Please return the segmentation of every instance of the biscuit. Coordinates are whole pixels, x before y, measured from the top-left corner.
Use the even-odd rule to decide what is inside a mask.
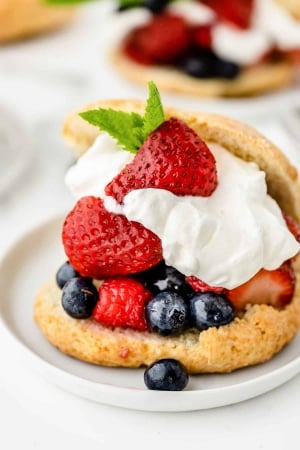
[[[291,85],[295,77],[295,70],[292,64],[288,62],[266,63],[249,67],[243,69],[238,77],[233,80],[228,80],[217,78],[204,79],[194,78],[175,68],[170,66],[150,66],[139,64],[127,58],[120,49],[116,48],[109,53],[109,58],[114,67],[125,77],[140,84],[146,85],[149,79],[154,81],[160,90],[192,96],[209,97],[233,97],[252,96],[276,90]]]
[[[41,0],[2,0],[0,3],[0,43],[5,43],[26,38],[38,34],[44,33],[61,26],[70,21],[74,14],[74,8],[67,6],[56,6],[48,5]]]
[[[300,324],[300,295],[298,279],[296,292],[293,301],[281,311],[266,305],[258,305],[250,306],[241,318],[237,318],[228,325],[217,328],[213,327],[205,331],[189,330],[175,337],[162,337],[154,333],[136,331],[131,329],[113,328],[105,327],[91,319],[77,320],[72,318],[65,313],[61,305],[61,291],[53,281],[43,287],[37,296],[35,304],[35,320],[50,343],[66,354],[87,362],[99,365],[136,368],[145,365],[149,365],[156,360],[164,358],[174,358],[182,362],[190,373],[213,372],[229,372],[239,368],[260,363],[269,359],[294,337]]]

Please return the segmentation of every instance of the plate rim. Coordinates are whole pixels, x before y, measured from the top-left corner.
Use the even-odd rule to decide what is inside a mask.
[[[19,352],[20,357],[27,360],[35,371],[46,375],[45,379],[63,390],[83,398],[104,404],[142,411],[163,412],[178,412],[204,410],[239,403],[268,392],[285,383],[300,373],[300,355],[283,365],[248,380],[244,380],[229,386],[190,390],[185,390],[177,392],[157,391],[105,383],[87,379],[55,365],[46,360],[22,341],[8,324],[1,311],[0,316],[0,328],[4,331],[6,336]],[[55,225],[64,220],[64,213],[60,212],[38,222],[21,232],[17,238],[4,252],[0,259],[0,280],[1,278],[1,270],[7,260],[21,244],[37,231]],[[173,402],[163,405],[161,399],[171,400],[173,395],[181,402],[185,399],[187,401],[174,409]],[[221,393],[225,398],[219,402],[209,401],[209,396],[216,394]],[[123,397],[129,394],[134,396],[134,404],[130,405]],[[82,392],[74,392],[82,384],[92,391],[88,394],[81,386]],[[111,402],[107,397],[113,393],[115,399]],[[234,399],[234,393],[240,393],[238,400]],[[67,380],[71,381],[72,386],[65,386]],[[233,400],[229,401],[230,393],[233,393]],[[195,400],[194,405],[190,404],[191,397]],[[204,403],[199,405],[203,396]],[[146,403],[151,399],[152,403]]]

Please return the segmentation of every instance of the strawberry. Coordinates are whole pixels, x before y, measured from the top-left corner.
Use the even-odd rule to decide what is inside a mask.
[[[124,42],[123,51],[130,57],[137,61],[145,64],[166,63],[170,63],[175,61],[185,53],[189,45],[189,31],[188,26],[183,18],[175,15],[163,13],[164,14],[155,15],[149,23],[143,26],[134,29],[127,37]]]
[[[186,282],[197,292],[213,292],[218,294],[223,293],[226,291],[223,287],[214,287],[207,284],[203,281],[194,276],[187,276],[186,278]]]
[[[91,196],[80,198],[74,208],[67,216],[63,225],[62,238],[66,254],[71,264],[82,276],[100,279],[104,277],[140,272],[151,267],[159,262],[162,258],[161,241],[156,235],[137,222],[129,222],[125,216],[111,213],[104,208],[102,199]]]
[[[144,286],[133,278],[120,277],[105,280],[100,287],[99,292],[99,299],[93,311],[93,316],[95,320],[107,326],[118,327],[130,327],[137,330],[143,331],[147,329],[147,325],[144,312],[145,305],[153,296]]]
[[[228,0],[201,0],[201,3],[203,3],[214,10],[219,18],[219,19],[232,24],[242,29],[246,29],[250,27],[252,13],[254,9],[254,0],[240,0],[236,1]]]
[[[191,35],[191,40],[194,45],[201,48],[211,49],[212,43],[212,25],[198,25],[200,26],[191,27],[190,33]]]
[[[299,242],[300,244],[300,227],[296,221],[290,216],[284,213],[283,212],[283,216],[286,222],[287,226],[289,230],[294,236],[298,243]]]
[[[283,56],[291,63],[296,65],[300,65],[300,51],[299,47],[297,50],[295,47],[295,49],[283,51]]]
[[[295,286],[295,275],[290,262],[286,262],[277,269],[269,271],[264,269],[260,270],[257,274],[248,281],[240,286],[231,290],[227,291],[227,297],[236,308],[240,310],[244,309],[247,304],[268,304],[277,307],[283,307],[289,303],[293,297]]]
[[[147,138],[132,161],[106,186],[105,191],[107,195],[112,196],[121,204],[124,197],[131,190],[143,188],[155,188],[166,189],[177,195],[191,195],[210,196],[217,185],[217,171],[214,157],[206,145],[193,130],[182,121],[176,118],[171,118],[164,122],[153,132]]]

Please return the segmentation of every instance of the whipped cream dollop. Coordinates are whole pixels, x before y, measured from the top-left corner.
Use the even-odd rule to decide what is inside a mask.
[[[184,1],[180,1],[172,2],[168,4],[167,9],[168,13],[179,15],[185,19],[189,23],[195,25],[204,25],[212,23],[217,17],[214,11],[210,8],[205,5],[200,3],[193,0],[188,0]]]
[[[213,286],[220,286],[231,289],[242,284],[263,268],[271,270],[279,267],[283,262],[299,252],[300,246],[287,228],[279,206],[267,193],[265,174],[253,163],[246,162],[236,157],[216,143],[207,143],[216,159],[218,175],[218,185],[211,197],[177,196],[166,190],[149,188],[131,191],[125,196],[123,205],[119,205],[112,197],[105,197],[104,187],[121,169],[128,162],[132,159],[133,155],[119,148],[113,139],[104,134],[99,137],[91,148],[66,175],[67,184],[77,198],[87,195],[101,196],[108,211],[124,215],[130,220],[139,222],[159,236],[162,241],[163,253],[166,262],[186,275],[193,275]],[[121,157],[122,152],[126,154],[126,158]]]
[[[75,165],[68,170],[65,177],[65,183],[74,196],[78,199],[86,195],[94,195],[102,198],[105,196],[104,187],[133,159],[134,154],[124,150],[116,144],[115,140],[105,132],[97,137],[94,143],[84,155],[79,158]]]
[[[295,49],[300,47],[300,22],[295,19],[290,13],[272,0],[256,0],[253,18],[253,27],[256,29],[261,29],[280,49],[285,50]]]
[[[238,28],[224,24],[219,24],[214,27],[212,33],[212,39],[213,41],[212,46],[216,54],[220,57],[237,63],[241,65],[249,65],[256,61],[266,53],[271,47],[271,40],[267,34],[258,29],[251,28],[248,30],[239,30]]]
[[[258,61],[265,53],[276,45],[283,50],[292,50],[300,47],[300,22],[295,19],[289,12],[272,0],[256,0],[252,17],[250,29],[244,30],[239,29],[233,25],[222,23],[214,25],[212,32],[212,48],[219,57],[227,59],[240,65],[249,65]],[[135,8],[116,15],[114,25],[110,23],[106,33],[106,38],[109,49],[112,44],[119,45],[127,33],[131,31],[134,27],[145,25],[151,18],[151,13],[145,8]],[[167,12],[177,14],[185,18],[190,24],[197,25],[212,24],[217,16],[214,11],[206,5],[189,0],[183,1],[179,0],[169,4],[166,9]]]

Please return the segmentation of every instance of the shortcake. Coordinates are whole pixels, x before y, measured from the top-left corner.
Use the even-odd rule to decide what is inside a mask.
[[[54,279],[43,286],[37,295],[34,308],[35,320],[50,343],[65,353],[81,360],[100,365],[130,367],[175,364],[182,376],[182,366],[187,373],[226,372],[264,362],[272,357],[294,338],[300,325],[299,277],[297,256],[299,251],[300,189],[296,170],[273,144],[253,129],[237,121],[213,114],[195,113],[163,107],[155,83],[149,82],[149,101],[115,100],[97,102],[67,117],[63,129],[64,136],[82,155],[66,176],[66,182],[76,199],[73,209],[67,214],[62,227],[62,243],[66,256]],[[182,387],[187,379],[181,377]]]

